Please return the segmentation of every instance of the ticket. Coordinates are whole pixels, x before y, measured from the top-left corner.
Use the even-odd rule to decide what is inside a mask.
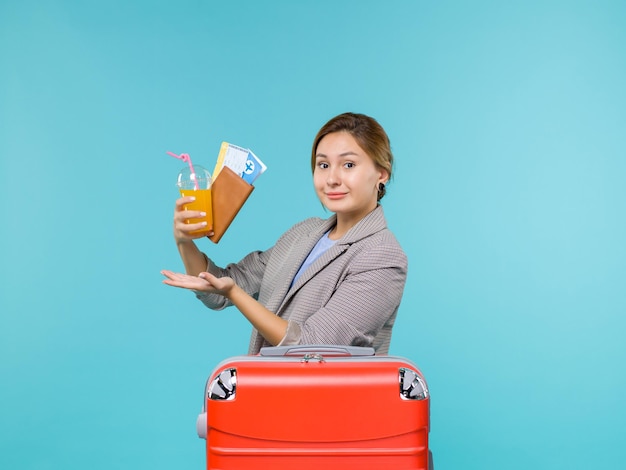
[[[221,170],[225,165],[251,185],[261,173],[262,174],[268,168],[251,150],[227,142],[222,142],[213,175],[213,180],[215,180]]]

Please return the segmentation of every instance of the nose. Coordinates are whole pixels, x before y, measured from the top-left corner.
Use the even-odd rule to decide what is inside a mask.
[[[327,177],[327,183],[330,187],[331,186],[339,185],[341,180],[340,177],[339,171],[336,167],[332,166],[328,168]]]

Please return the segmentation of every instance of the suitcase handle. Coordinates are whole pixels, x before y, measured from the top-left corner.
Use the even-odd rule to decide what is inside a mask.
[[[292,345],[290,346],[264,347],[260,350],[260,356],[271,357],[296,356],[308,356],[309,358],[340,356],[374,356],[375,350],[370,347],[347,346],[341,345]]]

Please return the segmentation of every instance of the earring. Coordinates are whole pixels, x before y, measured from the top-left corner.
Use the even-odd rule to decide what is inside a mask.
[[[380,192],[384,192],[385,190],[385,184],[381,182],[380,184],[379,182],[378,191]]]

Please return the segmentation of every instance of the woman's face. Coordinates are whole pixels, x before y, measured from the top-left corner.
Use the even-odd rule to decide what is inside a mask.
[[[356,222],[374,209],[377,204],[378,187],[381,182],[386,183],[388,178],[387,171],[376,166],[374,162],[357,143],[355,139],[348,132],[335,132],[325,136],[320,140],[316,152],[316,164],[313,176],[315,189],[320,200],[327,209],[336,213],[340,217],[348,217]]]

